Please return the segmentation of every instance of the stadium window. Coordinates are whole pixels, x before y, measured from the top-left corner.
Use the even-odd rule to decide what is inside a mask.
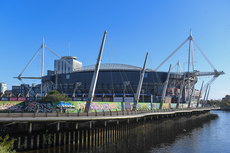
[[[70,74],[66,74],[66,79],[70,79]]]

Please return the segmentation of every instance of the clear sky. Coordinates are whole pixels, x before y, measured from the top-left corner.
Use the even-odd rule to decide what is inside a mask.
[[[146,52],[149,51],[149,59],[146,67],[154,69],[177,47],[188,37],[190,29],[192,29],[194,38],[199,45],[218,70],[223,70],[226,74],[218,78],[212,85],[210,93],[210,98],[215,99],[219,99],[230,93],[230,66],[229,62],[230,56],[230,1],[228,0],[164,0],[125,0],[105,0],[89,1],[85,0],[73,1],[26,0],[18,1],[2,0],[0,3],[0,50],[1,54],[0,59],[0,82],[7,82],[9,89],[13,85],[22,83],[13,77],[21,72],[30,59],[41,45],[43,36],[47,46],[61,56],[68,55],[69,42],[71,55],[77,56],[84,66],[95,64],[104,30],[108,30],[108,34],[102,59],[102,63],[119,63],[135,65],[142,67]],[[164,64],[158,71],[167,71],[170,64],[175,65],[179,59],[184,71],[187,71],[188,47],[188,43],[175,54],[173,58]],[[194,53],[195,69],[202,71],[212,71],[212,69],[207,63],[198,51],[194,46]],[[39,54],[28,70],[24,74],[24,76],[39,76],[41,73],[41,54]],[[53,70],[53,60],[57,58],[45,49],[45,70],[49,69]],[[203,79],[207,82],[211,77],[200,78],[196,88],[200,89],[200,84]],[[25,80],[26,83],[38,83],[33,80],[29,81]]]

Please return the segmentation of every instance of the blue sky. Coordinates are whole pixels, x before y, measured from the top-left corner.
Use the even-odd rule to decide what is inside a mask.
[[[181,43],[188,37],[190,29],[192,29],[194,38],[199,45],[218,70],[223,70],[226,74],[218,78],[212,85],[210,93],[210,98],[215,99],[219,99],[230,93],[230,70],[229,66],[230,50],[230,1],[226,0],[202,0],[184,1],[180,0],[168,1],[164,0],[136,1],[132,0],[90,1],[46,1],[37,0],[29,1],[0,1],[0,50],[1,54],[0,63],[0,82],[6,82],[9,86],[20,84],[18,80],[12,78],[19,74],[36,51],[40,47],[43,36],[47,46],[61,56],[67,55],[70,42],[71,55],[77,56],[84,66],[95,64],[104,30],[108,30],[108,35],[105,46],[102,63],[121,63],[142,66],[147,50],[149,53],[149,59],[147,63],[147,67],[154,69]],[[175,65],[179,59],[185,72],[187,69],[188,43],[158,70],[163,71],[167,71],[170,64]],[[195,69],[202,71],[213,71],[207,63],[198,51],[198,49],[194,47]],[[40,53],[29,69],[25,72],[24,76],[36,76],[40,75],[41,55]],[[53,69],[53,60],[57,58],[46,50],[45,53],[45,65],[46,69]],[[200,88],[200,83],[203,79],[207,82],[211,77],[200,78],[196,87]],[[27,83],[37,83],[37,81],[25,81]]]

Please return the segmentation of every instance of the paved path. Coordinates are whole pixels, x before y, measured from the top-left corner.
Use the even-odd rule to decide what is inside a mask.
[[[133,114],[127,115],[128,114],[123,115],[121,111],[117,114],[113,112],[113,114],[98,114],[97,116],[90,114],[89,116],[85,115],[83,116],[80,112],[80,116],[79,116],[75,113],[70,114],[63,116],[56,116],[56,113],[37,113],[39,114],[31,113],[23,113],[25,114],[19,113],[14,113],[13,115],[9,113],[0,113],[0,122],[38,122],[67,121],[89,121],[108,120],[117,120],[124,119],[141,118],[149,116],[171,115],[177,114],[198,112],[207,111],[213,110],[212,109],[214,108],[201,108],[197,109],[189,109],[169,110],[164,110],[161,112],[143,112],[135,114],[134,115],[134,111]]]

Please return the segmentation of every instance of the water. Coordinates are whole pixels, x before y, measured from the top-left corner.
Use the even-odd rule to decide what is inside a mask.
[[[140,124],[132,128],[129,135],[124,137],[115,143],[111,143],[106,145],[95,148],[89,151],[85,150],[79,152],[106,153],[110,152],[113,153],[178,153],[230,153],[230,112],[222,111],[212,111],[210,115],[205,115],[201,117],[197,118],[196,116],[190,117],[186,117],[173,119],[167,120],[169,119],[155,121],[144,124]],[[29,153],[57,153],[71,153],[78,152],[76,146],[72,145],[63,146],[54,148],[26,152]]]

